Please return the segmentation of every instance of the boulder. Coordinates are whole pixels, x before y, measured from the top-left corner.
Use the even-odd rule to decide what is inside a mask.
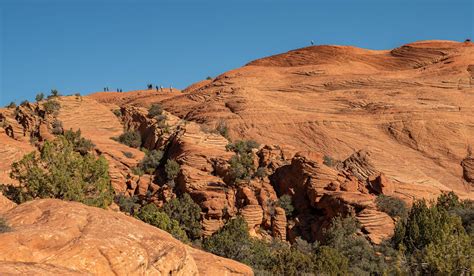
[[[33,201],[22,204],[8,211],[4,216],[14,230],[0,235],[0,272],[8,273],[11,271],[47,275],[59,274],[132,275],[209,275],[210,272],[225,275],[253,275],[251,268],[242,264],[191,248],[176,240],[168,233],[123,214],[83,205],[83,204],[50,199]]]

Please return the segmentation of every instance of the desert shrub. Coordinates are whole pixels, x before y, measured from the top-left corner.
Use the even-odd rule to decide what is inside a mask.
[[[21,106],[29,104],[29,101],[27,100],[25,100],[20,103]]]
[[[188,239],[184,230],[180,228],[178,221],[172,219],[165,213],[160,211],[156,205],[152,204],[149,204],[144,206],[137,212],[136,217],[144,222],[154,226],[163,230],[171,234],[176,238],[187,243]]]
[[[63,134],[63,126],[62,122],[56,119],[52,123],[52,134],[56,135],[60,135]]]
[[[323,164],[329,167],[333,167],[336,163],[336,162],[331,156],[325,155],[324,154],[323,160]]]
[[[322,246],[317,249],[313,262],[314,269],[318,272],[317,275],[349,275],[349,260],[344,256],[337,250],[331,247],[326,246]]]
[[[166,123],[167,116],[165,114],[161,114],[154,117],[155,121],[156,119],[158,123],[158,127],[162,129],[168,129],[169,127]],[[166,133],[170,131],[168,130],[164,131],[166,132]]]
[[[262,178],[266,177],[268,173],[267,174],[267,169],[264,167],[258,167],[254,175],[254,177]]]
[[[212,80],[212,78],[213,77],[209,76],[205,79],[208,80]]]
[[[470,200],[464,200],[460,206],[452,208],[448,210],[450,214],[460,217],[462,224],[468,235],[469,235],[474,238],[474,201]]]
[[[161,105],[159,104],[152,104],[148,111],[148,117],[153,118],[154,118],[159,115],[162,115],[163,111],[163,109]]]
[[[439,196],[437,200],[437,205],[439,208],[443,208],[453,215],[460,217],[463,226],[466,231],[470,236],[474,236],[474,201],[468,199],[466,200],[459,200],[459,198],[453,191],[448,193],[444,193]]]
[[[177,176],[180,171],[180,165],[174,160],[169,159],[166,164],[165,167],[166,177],[167,175],[168,180],[174,180]]]
[[[389,215],[393,218],[405,218],[408,212],[408,208],[406,203],[402,200],[398,198],[390,196],[380,195],[376,198],[376,201],[377,209],[388,214]]]
[[[60,109],[61,107],[59,102],[55,100],[47,100],[43,105],[44,108],[46,113],[49,114],[53,114],[57,113]]]
[[[133,174],[140,176],[142,176],[146,173],[138,166],[137,167],[133,167],[131,170]]]
[[[249,249],[249,244],[250,238],[247,224],[242,217],[235,217],[227,222],[221,229],[210,237],[205,239],[203,243],[203,248],[207,251],[217,255],[243,262],[248,256],[250,254]]]
[[[245,221],[242,217],[235,217],[227,222],[221,229],[210,237],[204,239],[203,244],[204,249],[214,254],[228,258],[230,258],[249,265],[258,270],[270,270],[273,263],[273,259],[271,255],[270,247],[264,242],[252,239],[249,235],[247,223]]]
[[[438,204],[430,206],[427,205],[425,201],[416,201],[413,205],[406,219],[399,222],[396,228],[395,234],[392,239],[395,246],[404,252],[413,273],[432,274],[461,275],[471,273],[473,257],[472,237],[467,236],[460,217],[450,213],[448,209],[458,206],[457,199],[451,195],[440,197]]]
[[[121,109],[114,109],[113,112],[115,116],[119,117],[123,116],[122,115]]]
[[[81,97],[81,94],[79,93],[75,93],[74,95],[76,98]]]
[[[242,180],[249,179],[252,174],[252,170],[254,169],[254,165],[252,156],[249,154],[246,154],[242,155],[234,155],[229,161],[230,168],[229,169],[229,174],[233,183],[237,183]]]
[[[17,107],[16,103],[15,102],[11,102],[5,107],[12,109]]]
[[[460,207],[462,204],[458,197],[453,191],[446,193],[442,193],[437,199],[436,206],[442,208],[446,210],[450,210],[454,208]]]
[[[45,97],[43,93],[39,93],[35,96],[35,100],[38,102],[42,101],[44,98]]]
[[[138,198],[135,196],[126,196],[122,194],[115,196],[114,201],[119,207],[121,211],[129,214],[134,215],[135,211],[141,206],[138,203]]]
[[[228,140],[230,140],[229,132],[228,127],[225,121],[224,120],[220,120],[217,125],[216,127],[216,131],[222,136]]]
[[[131,152],[125,151],[127,152],[121,152],[123,153],[125,157],[129,158],[133,158],[134,156],[135,155]]]
[[[47,97],[50,98],[51,98],[60,96],[59,92],[57,91],[59,90],[53,89],[52,89],[50,94],[51,95]]]
[[[11,227],[9,226],[7,222],[4,218],[0,217],[0,233],[3,233],[11,231]]]
[[[234,143],[231,143],[226,146],[226,149],[242,155],[247,153],[251,153],[253,149],[258,149],[259,145],[256,141],[252,140],[239,140]]]
[[[278,201],[278,206],[284,209],[287,217],[291,217],[294,211],[294,208],[292,204],[292,199],[290,195],[285,194],[280,197]]]
[[[195,203],[189,195],[190,194],[184,193],[180,198],[175,198],[168,202],[162,207],[162,211],[166,213],[170,218],[175,220],[179,222],[180,226],[186,233],[189,238],[193,240],[198,238],[201,236],[202,232],[200,221],[201,213],[201,209],[198,204]]]
[[[145,152],[145,156],[140,162],[138,166],[139,166],[141,170],[149,174],[153,174],[156,169],[160,164],[161,161],[163,157],[163,152],[158,150],[150,150],[152,151],[147,151]]]
[[[72,145],[75,151],[79,152],[80,154],[84,155],[93,150],[95,146],[91,140],[82,137],[80,128],[76,132],[71,129],[64,132],[64,136]]]
[[[269,252],[265,255],[256,257],[259,259],[265,257],[268,259],[269,263],[264,263],[264,267],[267,271],[271,271],[273,275],[300,275],[308,273],[313,273],[315,268],[313,260],[313,254],[309,254],[301,251],[294,247],[281,244],[274,248],[271,247],[272,245],[267,244],[260,242],[263,246],[270,247]],[[259,252],[265,252],[269,250],[253,250]],[[259,267],[262,267],[261,263]]]
[[[139,148],[140,147],[142,142],[140,133],[137,131],[127,131],[122,134],[117,138],[115,139],[119,142],[130,147],[137,148]]]
[[[235,217],[227,222],[220,230],[204,240],[202,244],[204,249],[214,254],[233,259],[251,266],[258,275],[300,275],[304,273],[311,273],[314,267],[312,262],[313,257],[312,253],[302,252],[295,247],[291,247],[287,245],[277,241],[270,243],[255,239],[250,237],[247,224],[242,217]]]
[[[248,179],[252,176],[255,169],[253,154],[252,150],[259,147],[258,143],[252,140],[244,141],[240,140],[233,143],[231,143],[226,146],[226,149],[235,152],[235,154],[229,161],[230,168],[229,173],[232,183],[237,183],[242,180]]]
[[[375,274],[380,275],[388,268],[383,257],[378,255],[377,254],[372,246],[364,237],[357,235],[360,228],[359,223],[352,217],[341,218],[343,217],[337,217],[332,220],[331,226],[324,233],[324,237],[322,245],[330,247],[336,250],[348,260],[350,272],[356,275],[370,275]]]
[[[108,164],[104,157],[97,158],[90,154],[82,155],[78,152],[74,150],[74,146],[65,137],[61,136],[53,141],[46,141],[44,145],[40,150],[40,154],[33,152],[24,156],[20,161],[13,163],[12,168],[11,177],[19,182],[19,187],[9,186],[4,186],[4,194],[14,202],[19,203],[38,198],[56,198],[65,200],[76,201],[89,205],[103,208],[107,206],[112,202],[113,196],[113,191],[108,173]]]

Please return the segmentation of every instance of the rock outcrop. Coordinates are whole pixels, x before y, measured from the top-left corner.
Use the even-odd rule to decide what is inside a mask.
[[[191,248],[174,239],[167,233],[159,229],[122,214],[91,207],[76,203],[48,199],[50,200],[38,200],[22,204],[10,210],[3,215],[11,226],[13,231],[0,234],[0,274],[19,273],[50,275],[56,274],[132,275],[211,275],[208,273],[223,275],[253,275],[251,268],[242,264]]]
[[[415,42],[389,51],[373,51],[344,46],[313,46],[254,61],[243,67],[195,84],[184,90],[144,90],[121,93],[98,93],[83,97],[57,97],[62,107],[56,115],[46,114],[41,104],[25,104],[15,109],[0,109],[0,183],[16,183],[9,177],[10,165],[46,140],[54,139],[51,129],[53,120],[61,121],[64,129],[81,130],[83,136],[96,144],[96,154],[106,157],[115,193],[127,196],[138,196],[141,202],[152,202],[159,206],[183,193],[188,193],[201,208],[201,223],[204,235],[208,236],[219,230],[229,218],[240,215],[248,222],[250,235],[262,239],[274,238],[292,242],[299,236],[309,241],[317,240],[336,215],[352,215],[360,222],[363,234],[374,243],[379,243],[393,234],[394,220],[376,208],[375,200],[378,195],[394,196],[410,202],[417,198],[435,199],[442,191],[454,191],[462,198],[474,198],[474,162],[470,149],[474,143],[474,112],[473,73],[474,44],[443,41]],[[156,230],[131,224],[131,218],[124,218],[123,223],[131,226],[130,230],[115,226],[131,236],[120,236],[132,249],[123,253],[106,251],[116,245],[93,240],[88,231],[102,238],[103,232],[91,228],[97,217],[71,203],[72,213],[67,215],[62,204],[55,201],[40,201],[15,207],[0,196],[0,203],[6,206],[4,211],[20,231],[4,234],[13,237],[11,246],[20,246],[0,267],[0,273],[15,270],[30,273],[70,274],[90,272],[77,256],[98,260],[97,267],[121,272],[182,273],[218,274],[222,271],[239,271],[225,260],[173,242],[156,244],[137,234]],[[235,184],[231,181],[229,159],[235,154],[225,149],[229,141],[216,131],[216,126],[223,126],[231,140],[253,139],[263,145],[253,152],[255,170],[260,169],[260,174]],[[139,131],[144,149],[163,151],[164,158],[153,174],[137,175],[134,169],[144,157],[144,152],[123,145],[112,139],[127,130]],[[79,221],[57,233],[48,222],[57,220],[52,205],[62,212],[68,222],[72,216]],[[180,166],[177,178],[169,182],[164,169],[166,159],[176,160]],[[55,236],[42,234],[36,243],[26,238],[27,227],[52,230]],[[291,217],[279,204],[279,197],[289,195],[295,210]],[[160,118],[149,118],[148,107],[159,102],[165,110]],[[89,247],[89,242],[99,250],[74,251],[77,246]],[[115,215],[103,219],[112,225],[123,218]],[[64,251],[61,255],[54,255],[51,245]],[[25,212],[23,221],[14,212]],[[160,264],[158,255],[164,252],[160,259],[171,260]],[[132,262],[128,268],[119,263]]]
[[[271,178],[279,194],[287,194],[292,195],[294,205],[299,214],[297,218],[297,224],[292,229],[310,240],[320,239],[324,228],[328,227],[332,219],[337,216],[354,216],[360,223],[368,238],[374,243],[379,243],[393,235],[394,221],[386,214],[377,210],[375,203],[375,196],[369,193],[369,190],[377,194],[393,195],[393,184],[382,174],[375,177],[367,177],[366,181],[361,181],[357,178],[363,178],[366,173],[357,169],[358,173],[350,174],[342,168],[340,170],[326,166],[318,155],[306,153],[297,153],[290,164],[279,168]],[[342,164],[352,164],[356,158],[352,157],[342,162]]]
[[[181,96],[162,100],[163,107],[170,112],[183,118],[212,126],[221,120],[225,120],[232,138],[237,139],[247,138],[271,145],[275,144],[301,151],[312,150],[342,161],[359,150],[369,151],[372,164],[377,171],[383,173],[406,198],[421,197],[434,198],[442,191],[452,190],[461,195],[473,197],[472,185],[464,185],[462,162],[467,146],[474,147],[474,96],[472,61],[474,57],[474,44],[470,42],[434,41],[423,41],[404,45],[392,50],[375,51],[346,46],[331,46],[325,45],[308,47],[254,61],[243,67],[227,72],[208,82],[191,86]],[[364,180],[373,174],[363,176]],[[415,188],[406,189],[407,185]]]

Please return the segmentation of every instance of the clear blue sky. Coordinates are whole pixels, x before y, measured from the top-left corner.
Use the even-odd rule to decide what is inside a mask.
[[[262,0],[179,1],[99,0],[63,0],[59,1],[39,0],[0,0],[0,106],[12,101],[33,100],[38,91],[48,93],[53,87],[64,94],[80,93],[85,94],[95,91],[101,91],[105,86],[127,90],[142,89],[148,82],[181,88],[210,76],[215,76],[228,70],[239,67],[254,59],[306,46],[313,40],[318,44],[352,45],[374,49],[389,49],[412,41],[431,39],[463,40],[468,37],[473,37],[473,0],[418,0],[398,1],[334,0],[330,1]]]

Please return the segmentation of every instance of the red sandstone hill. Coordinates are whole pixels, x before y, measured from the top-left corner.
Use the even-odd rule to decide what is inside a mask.
[[[442,191],[454,191],[463,197],[474,199],[474,157],[472,151],[474,140],[474,44],[445,41],[426,41],[405,45],[392,50],[376,51],[344,46],[313,46],[254,61],[243,67],[225,73],[212,80],[201,81],[183,90],[166,91],[145,90],[122,93],[102,92],[82,97],[62,97],[58,99],[61,105],[57,118],[37,115],[44,113],[41,104],[27,104],[14,109],[0,109],[0,183],[16,183],[8,176],[11,163],[20,159],[23,154],[35,150],[35,144],[52,139],[52,122],[58,118],[66,129],[81,129],[83,135],[96,145],[96,154],[104,156],[108,161],[114,192],[147,199],[159,206],[184,191],[202,208],[201,225],[207,237],[223,226],[226,217],[240,215],[247,221],[251,235],[264,239],[275,238],[292,242],[298,235],[309,241],[315,241],[334,216],[352,214],[361,224],[364,234],[374,244],[393,235],[394,219],[376,208],[375,197],[380,194],[399,197],[409,202],[416,198],[434,198]],[[116,220],[127,224],[123,231],[154,233],[153,243],[176,246],[177,254],[173,260],[186,273],[233,271],[249,275],[248,267],[190,249],[140,222],[124,216],[75,204],[46,200],[23,204],[8,212],[6,216],[21,232],[10,234],[16,237],[11,248],[20,243],[30,228],[38,236],[59,224],[57,217],[69,207],[72,211],[69,221],[72,230],[63,237],[65,243],[77,236],[104,235],[105,230],[97,228],[93,221]],[[132,170],[143,156],[143,152],[118,143],[112,137],[119,135],[124,129],[139,131],[145,148],[163,150],[166,158],[174,159],[181,165],[174,189],[170,189],[157,174],[138,176]],[[235,185],[229,185],[229,160],[233,154],[225,149],[228,140],[211,130],[222,121],[227,125],[232,139],[254,139],[262,145],[252,153],[256,166],[268,170],[268,177],[257,178]],[[28,246],[15,257],[0,264],[0,270],[8,274],[11,270],[62,272],[72,269],[83,272],[88,270],[75,264],[73,260],[56,257],[48,264],[35,264],[40,256],[27,256]],[[271,204],[284,194],[291,195],[298,217],[288,222],[284,209]],[[153,103],[161,103],[167,116],[165,130],[155,119],[147,117],[147,108]],[[104,270],[127,268],[105,263],[109,255],[94,251],[89,254],[103,254]],[[88,233],[83,232],[81,221],[91,220],[95,231]],[[175,269],[157,264],[148,266],[149,271]],[[54,256],[54,248],[41,245],[43,254]],[[212,263],[212,259],[220,262],[217,266],[196,266],[194,262]],[[323,161],[325,156],[340,160],[331,167]],[[110,240],[124,239],[123,233],[111,232]],[[76,244],[71,250],[85,250],[86,245]],[[142,251],[151,254],[161,254],[159,249]],[[45,214],[52,219],[36,220]],[[11,207],[9,202],[0,197],[0,201]],[[21,221],[22,216],[28,217],[29,221]]]
[[[416,196],[433,197],[440,190],[453,190],[465,196],[473,192],[470,151],[474,143],[474,51],[474,44],[470,42],[463,43],[448,41],[422,41],[402,46],[393,50],[375,51],[346,46],[313,46],[253,61],[243,67],[224,73],[212,81],[204,81],[191,86],[172,98],[168,95],[148,96],[146,104],[138,94],[130,103],[149,105],[153,102],[161,102],[168,111],[182,118],[212,126],[224,119],[229,126],[232,138],[254,139],[261,143],[282,145],[294,151],[311,150],[342,160],[359,151],[366,151],[375,170],[383,172],[396,183],[397,193]],[[103,95],[90,96],[104,103]]]

